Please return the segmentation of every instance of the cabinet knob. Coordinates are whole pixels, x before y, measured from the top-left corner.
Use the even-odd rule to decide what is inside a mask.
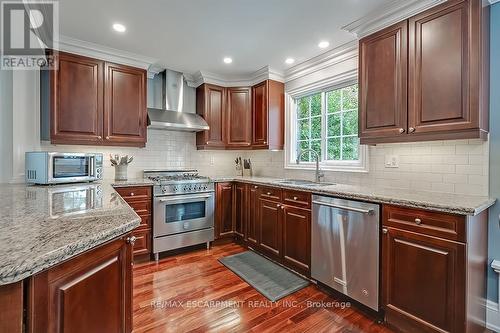
[[[109,140],[110,138],[110,136],[106,136],[106,140]]]
[[[383,234],[387,234],[388,233],[388,229],[384,228],[382,230]]]
[[[136,194],[133,192],[131,192],[130,195],[133,196]]]
[[[415,222],[418,226],[419,225],[422,223],[421,219],[417,218],[415,218]]]
[[[400,128],[399,131],[400,134],[402,134],[406,131],[405,130],[404,128]]]
[[[295,196],[294,195],[293,200],[297,201],[295,200],[298,200],[298,198],[299,197]]]
[[[259,187],[255,185],[254,188],[255,189],[257,189]]]
[[[132,247],[135,243],[137,239],[137,237],[135,236],[130,236],[132,237],[128,237],[126,240],[127,243],[132,245]]]
[[[280,206],[280,204],[277,204],[278,209]]]
[[[102,136],[98,136],[97,139],[101,140],[102,138]]]
[[[265,144],[267,144],[267,141],[262,142]]]
[[[272,193],[271,192],[267,192],[267,195],[271,195]]]
[[[411,133],[415,132],[415,128],[414,127],[410,127],[409,129],[409,133]]]

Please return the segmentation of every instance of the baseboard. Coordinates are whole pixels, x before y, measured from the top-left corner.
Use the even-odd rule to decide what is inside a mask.
[[[487,328],[491,330],[496,332],[500,332],[500,315],[499,304],[495,302],[488,300],[487,299],[486,310],[486,316]]]

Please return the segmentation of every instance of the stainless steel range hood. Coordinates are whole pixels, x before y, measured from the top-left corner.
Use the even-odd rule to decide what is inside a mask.
[[[209,129],[208,123],[200,116],[194,113],[183,112],[184,92],[184,79],[182,73],[170,70],[166,70],[158,75],[162,75],[162,108],[148,108],[148,128],[152,129],[156,129],[197,132]]]

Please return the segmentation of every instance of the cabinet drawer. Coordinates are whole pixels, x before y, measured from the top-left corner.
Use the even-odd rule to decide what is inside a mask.
[[[280,188],[268,187],[261,187],[260,190],[260,197],[265,199],[272,200],[281,201],[282,199],[282,191]]]
[[[134,210],[138,215],[147,215],[151,213],[151,201],[131,201],[133,202],[128,202],[128,203]]]
[[[283,190],[283,202],[288,205],[306,208],[310,208],[311,204],[311,194],[307,192],[298,191],[290,190]]]
[[[134,230],[143,229],[147,229],[151,228],[151,215],[147,214],[149,215],[140,215],[141,221],[140,225]]]
[[[133,248],[133,252],[134,256],[149,254],[150,253],[151,245],[151,234],[150,229],[146,229],[138,230],[137,229],[133,231],[133,236],[137,237]]]
[[[383,210],[383,225],[397,228],[446,239],[464,242],[466,241],[466,222],[464,216],[422,210],[388,205],[384,205]]]
[[[143,187],[129,187],[115,188],[115,189],[127,202],[132,201],[148,199],[150,199],[152,194],[152,188],[149,186],[145,186]]]

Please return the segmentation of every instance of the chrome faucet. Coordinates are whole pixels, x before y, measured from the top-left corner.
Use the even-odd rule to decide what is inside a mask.
[[[322,173],[319,167],[319,161],[320,157],[317,151],[316,151],[312,149],[305,149],[303,150],[298,150],[297,156],[296,163],[299,164],[301,156],[305,153],[310,152],[314,155],[316,162],[316,172],[315,176],[316,180],[317,183],[321,182],[321,178],[325,177],[323,171]]]

